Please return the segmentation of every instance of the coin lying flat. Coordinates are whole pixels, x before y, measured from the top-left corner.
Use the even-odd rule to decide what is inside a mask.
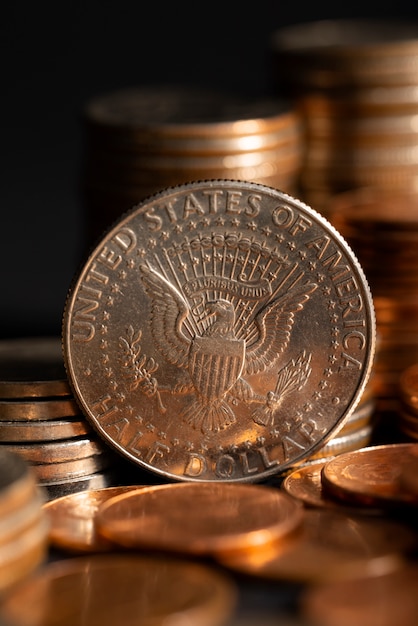
[[[87,553],[92,552],[100,552],[110,550],[115,545],[96,533],[95,522],[95,516],[100,506],[112,497],[142,487],[140,485],[118,486],[97,489],[90,489],[86,491],[72,494],[53,499],[43,505],[50,523],[49,534],[49,542],[57,548],[73,552]]]
[[[57,418],[77,416],[81,411],[72,397],[65,398],[51,398],[43,400],[39,399],[35,400],[0,400],[0,422],[9,420],[18,421],[32,421],[52,420]]]
[[[280,491],[263,486],[208,482],[199,484],[191,482],[152,486],[128,492],[110,499],[99,507],[96,517],[96,527],[99,534],[119,545],[126,547],[139,547],[173,551],[179,553],[200,555],[215,554],[251,546],[259,546],[287,535],[300,525],[304,511],[301,504]]]
[[[220,555],[219,560],[228,567],[260,578],[313,583],[326,580],[349,579],[391,571],[404,565],[407,554],[417,547],[417,535],[414,531],[400,523],[382,518],[370,518],[346,515],[334,509],[310,509],[306,511],[300,531],[291,536],[289,540],[276,545],[260,546],[252,550],[243,550],[232,554]]]
[[[54,626],[59,618],[59,626],[73,626],[77,624],[112,626],[116,624],[152,626],[159,624],[192,624],[196,626],[220,626],[226,623],[233,613],[237,602],[237,590],[231,578],[217,569],[198,563],[166,558],[161,559],[139,555],[111,555],[107,554],[73,558],[51,563],[29,578],[8,594],[0,609],[0,618],[16,626]]]
[[[163,476],[185,481],[254,481],[279,472],[305,458],[324,445],[345,418],[355,409],[368,380],[375,350],[375,322],[372,298],[361,266],[341,235],[315,210],[281,191],[256,183],[227,180],[196,181],[161,191],[126,213],[104,235],[71,284],[63,315],[63,352],[70,385],[88,420],[109,444],[131,460]]]
[[[396,443],[370,447],[342,454],[324,464],[321,474],[322,484],[324,491],[343,501],[371,506],[394,507],[409,505],[416,505],[417,501],[416,495],[413,491],[409,491],[401,479],[405,467],[418,456],[418,443]]]
[[[57,441],[27,442],[16,444],[3,444],[7,449],[19,455],[30,463],[35,464],[58,463],[64,461],[69,461],[87,458],[96,455],[107,452],[108,448],[100,441],[83,436],[70,439]]]
[[[4,443],[19,443],[41,441],[45,442],[61,440],[69,438],[87,435],[92,431],[91,426],[84,416],[80,416],[43,421],[1,421],[0,436],[0,441]]]
[[[302,616],[311,624],[315,626],[370,626],[414,626],[418,619],[418,603],[416,591],[418,580],[418,570],[416,564],[412,564],[400,569],[378,576],[368,577],[360,576],[353,580],[337,581],[309,587],[303,592],[300,602]]]

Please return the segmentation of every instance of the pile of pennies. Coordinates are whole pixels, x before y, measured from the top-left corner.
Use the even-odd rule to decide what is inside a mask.
[[[105,486],[107,482],[107,470],[111,469],[113,458],[109,448],[105,445],[86,420],[73,396],[65,371],[60,337],[28,337],[0,341],[0,448],[16,454],[29,463],[38,482],[43,488],[47,498],[69,491],[83,488]]]
[[[227,178],[255,181],[293,192],[302,157],[303,141],[301,121],[291,104],[285,99],[252,96],[181,85],[158,85],[138,86],[97,96],[87,103],[82,115],[83,147],[82,193],[84,200],[84,215],[88,242],[95,241],[104,228],[139,201],[164,188],[198,179]]]
[[[418,108],[418,81],[417,77],[418,51],[417,23],[413,20],[357,19],[343,19],[320,20],[286,26],[273,32],[270,43],[275,89],[278,94],[291,96],[304,122],[306,143],[299,181],[299,195],[307,202],[326,215],[329,197],[337,193],[360,187],[372,187],[389,191],[416,191],[418,170],[418,133],[416,123]]]

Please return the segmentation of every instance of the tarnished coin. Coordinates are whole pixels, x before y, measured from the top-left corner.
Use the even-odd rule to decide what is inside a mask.
[[[22,457],[31,464],[50,464],[87,458],[96,455],[109,452],[109,448],[99,440],[84,436],[66,440],[52,441],[33,442],[29,442],[14,444],[4,444],[6,448]]]
[[[131,460],[166,477],[187,481],[256,481],[300,462],[324,445],[356,407],[369,377],[375,350],[375,318],[371,294],[361,266],[345,240],[323,216],[292,196],[261,184],[230,180],[208,180],[192,182],[163,190],[129,210],[105,234],[71,284],[63,315],[63,350],[70,386],[88,420],[112,446]]]
[[[403,481],[404,469],[408,467],[408,463],[416,461],[418,452],[418,443],[397,443],[370,447],[342,454],[326,462],[321,472],[321,479],[324,492],[332,495],[342,501],[369,506],[394,507],[416,505],[417,500],[416,495],[413,491],[409,491]]]
[[[70,417],[61,419],[42,421],[0,421],[0,442],[5,443],[11,443],[35,441],[54,441],[91,434],[92,430],[90,423],[85,419],[83,415],[76,417]]]
[[[129,486],[116,486],[98,489],[93,489],[56,498],[44,504],[44,509],[48,517],[50,525],[49,532],[49,542],[57,548],[72,552],[88,553],[108,551],[115,545],[96,533],[95,516],[100,506],[112,497],[140,488],[139,484]]]
[[[259,485],[237,484],[214,482],[197,483],[195,482],[166,484],[138,489],[111,498],[99,507],[96,517],[97,532],[117,545],[133,548],[155,549],[195,555],[215,555],[230,551],[264,545],[287,536],[302,523],[304,512],[302,504],[279,490]]]
[[[53,398],[41,400],[0,400],[0,427],[2,421],[45,421],[59,418],[72,417],[80,414],[80,410],[77,404],[73,398]]]
[[[72,626],[82,624],[112,626],[116,624],[150,626],[166,624],[192,624],[196,626],[220,626],[227,623],[234,611],[237,603],[237,589],[232,579],[225,573],[209,565],[181,560],[140,555],[120,555],[97,554],[90,556],[71,558],[51,563],[26,579],[9,593],[0,607],[0,619],[15,626]]]

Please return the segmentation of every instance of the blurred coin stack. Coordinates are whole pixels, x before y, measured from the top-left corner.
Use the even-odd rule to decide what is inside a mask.
[[[414,441],[418,441],[418,360],[404,369],[401,373],[399,379],[399,397],[398,426],[400,431],[410,439]],[[416,473],[417,478],[416,483],[418,486],[418,471]],[[418,470],[418,461],[417,462],[416,470]]]
[[[167,187],[199,179],[226,178],[264,183],[292,194],[294,190],[302,156],[302,131],[299,116],[287,101],[276,98],[253,98],[190,87],[162,85],[133,88],[99,96],[87,103],[82,118],[84,143],[81,191],[85,210],[86,243],[94,241],[117,217],[146,197]]]
[[[352,188],[372,186],[386,190],[418,190],[418,25],[412,21],[366,19],[322,20],[292,25],[278,29],[273,34],[270,45],[272,57],[274,88],[279,95],[284,93],[292,98],[304,124],[306,150],[300,172],[299,186],[301,199],[326,215],[329,196]]]
[[[363,188],[335,195],[330,201],[328,218],[351,246],[358,257],[371,287],[376,314],[378,341],[374,369],[374,375],[380,408],[386,412],[396,409],[400,374],[407,367],[418,361],[418,194]]]
[[[43,507],[45,500],[44,493],[37,483],[36,476],[27,462],[19,456],[4,447],[0,447],[0,600],[17,584],[27,576],[46,560],[49,543],[49,521]]]
[[[113,457],[109,447],[96,435],[81,412],[71,392],[66,376],[59,337],[31,337],[0,341],[0,451],[16,454],[30,465],[35,476],[49,498],[68,492],[81,490],[87,488],[108,486],[110,479],[106,471],[110,471]]]

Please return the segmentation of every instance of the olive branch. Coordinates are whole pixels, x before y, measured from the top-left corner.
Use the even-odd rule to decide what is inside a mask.
[[[162,402],[161,396],[158,390],[158,381],[153,375],[158,369],[158,364],[154,358],[141,354],[142,348],[140,343],[142,336],[142,330],[135,332],[134,328],[130,325],[127,330],[127,338],[119,337],[119,344],[125,357],[121,359],[122,365],[127,370],[127,375],[130,379],[130,383],[129,387],[130,391],[134,391],[139,388],[141,392],[150,397],[156,395],[159,410],[164,413],[166,409]]]

